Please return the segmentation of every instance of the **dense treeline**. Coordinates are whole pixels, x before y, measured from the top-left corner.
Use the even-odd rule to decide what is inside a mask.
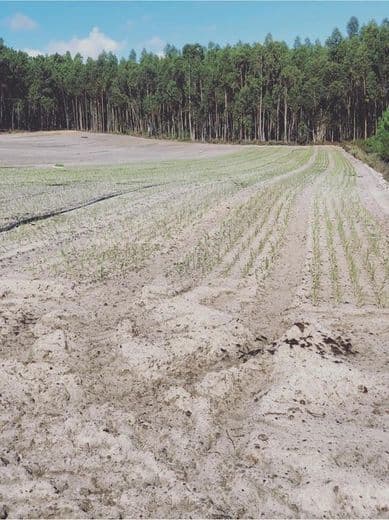
[[[74,129],[115,132],[124,132],[206,140],[278,140],[299,142],[366,138],[377,131],[377,122],[389,103],[389,22],[386,18],[380,25],[372,21],[361,28],[354,16],[347,25],[347,37],[336,28],[324,45],[297,38],[292,49],[268,35],[263,44],[238,44],[221,48],[211,42],[206,49],[198,44],[185,45],[181,51],[170,45],[166,47],[163,57],[143,51],[138,62],[133,50],[128,59],[118,60],[112,53],[104,53],[96,60],[88,58],[85,62],[80,55],[57,55],[30,57],[26,53],[8,48],[0,39],[0,129]]]

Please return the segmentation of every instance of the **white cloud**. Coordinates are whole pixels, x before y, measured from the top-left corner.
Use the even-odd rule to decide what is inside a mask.
[[[44,55],[45,53],[37,49],[27,48],[23,49],[23,51],[27,53],[29,56],[34,57],[38,56],[39,55]]]
[[[88,36],[84,38],[75,37],[67,41],[61,40],[50,42],[47,47],[47,52],[51,54],[55,53],[64,54],[68,51],[73,55],[79,53],[84,57],[88,57],[97,58],[100,53],[104,51],[110,52],[115,52],[119,50],[124,46],[124,42],[117,41],[104,34],[98,27],[93,27]]]
[[[6,19],[6,23],[11,30],[15,31],[32,30],[38,27],[37,22],[22,13],[18,12],[11,16]]]
[[[146,50],[151,51],[161,57],[165,56],[163,51],[167,43],[158,36],[155,36],[144,42],[143,47],[147,48],[146,49]]]
[[[84,58],[88,57],[97,58],[100,53],[104,51],[110,52],[115,52],[121,49],[125,46],[125,42],[120,42],[112,39],[106,35],[95,26],[90,32],[88,36],[84,38],[75,37],[67,41],[63,40],[58,40],[49,42],[45,49],[25,48],[22,50],[33,57],[40,55],[53,54],[65,54],[68,50],[73,56],[79,52]]]

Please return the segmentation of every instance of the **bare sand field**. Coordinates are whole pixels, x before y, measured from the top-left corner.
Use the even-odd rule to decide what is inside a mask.
[[[73,144],[78,153],[86,153],[77,168],[65,149],[45,154],[51,136],[42,136],[44,153],[39,151],[39,136],[26,137],[33,155],[13,158],[15,164],[66,164],[63,168],[2,168],[0,177],[0,517],[21,518],[148,518],[389,518],[388,456],[389,236],[389,191],[380,175],[336,147],[214,147],[134,140],[128,137],[88,136],[94,140],[96,152],[82,152],[84,144]],[[125,144],[119,163],[132,153],[133,164],[92,166],[106,139]],[[12,156],[2,156],[2,146],[22,137],[0,137],[0,162],[12,165]],[[106,154],[115,163],[112,150]]]
[[[120,135],[73,131],[52,131],[46,132],[0,134],[0,166],[53,166],[57,164],[66,165],[101,165],[126,164],[141,161],[155,161],[173,159],[194,159],[202,157],[211,157],[242,149],[242,146],[228,145],[217,145],[198,143],[192,144]]]

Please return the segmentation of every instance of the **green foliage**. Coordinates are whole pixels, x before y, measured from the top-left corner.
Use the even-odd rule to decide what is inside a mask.
[[[380,157],[386,161],[389,161],[389,108],[383,114],[379,122],[378,126],[377,131],[374,137],[370,138],[369,142],[369,146],[370,150],[380,155]]]
[[[347,31],[349,38],[351,38],[358,35],[359,29],[359,24],[358,19],[354,16],[352,16],[349,21],[347,25]]]

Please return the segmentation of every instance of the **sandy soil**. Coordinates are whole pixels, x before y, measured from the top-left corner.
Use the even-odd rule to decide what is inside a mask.
[[[316,147],[304,166],[286,163],[284,171],[275,171],[270,159],[255,170],[274,173],[250,185],[245,175],[221,191],[219,185],[227,168],[223,164],[213,183],[193,177],[193,185],[170,184],[150,192],[102,202],[90,221],[91,207],[80,210],[77,234],[73,231],[72,213],[60,218],[49,241],[50,221],[42,223],[42,233],[31,234],[23,247],[12,242],[19,230],[4,233],[3,251],[0,257],[0,401],[1,405],[0,486],[0,517],[94,518],[98,517],[209,518],[389,518],[388,455],[388,370],[389,314],[387,306],[375,304],[367,277],[360,276],[366,298],[361,304],[351,282],[339,236],[334,239],[342,297],[334,303],[324,226],[317,237],[321,247],[321,278],[318,302],[312,300],[312,256],[315,245],[312,227],[317,197],[332,216],[349,188],[339,188],[336,180],[330,181],[339,152],[332,148]],[[73,243],[75,258],[81,262],[83,251],[94,240],[102,252],[107,228],[113,239],[123,221],[139,219],[144,237],[151,221],[157,226],[158,211],[163,211],[162,234],[154,233],[157,246],[146,260],[135,269],[93,282],[79,278],[77,268],[54,276],[50,265],[60,250]],[[195,258],[204,237],[218,237],[213,233],[240,208],[250,208],[260,195],[258,207],[269,204],[269,213],[252,236],[255,221],[208,272],[176,270],[186,253]],[[379,176],[356,161],[356,190],[386,236],[389,228],[385,212],[389,195]],[[178,227],[171,227],[166,215],[183,215],[179,203],[192,204],[200,190],[198,214]],[[375,280],[385,275],[382,259],[377,252]],[[266,277],[255,275],[253,269],[266,263]],[[368,241],[358,226],[361,253]],[[261,251],[248,269],[251,250]],[[251,171],[252,166],[237,162],[235,167]],[[277,244],[277,254],[271,260],[272,244]],[[207,193],[214,203],[204,206]],[[124,228],[122,238],[134,228]]]
[[[175,159],[185,159],[216,156],[238,150],[242,146],[181,143],[119,135],[72,131],[47,132],[0,134],[0,166],[52,166],[57,164],[70,165],[90,164],[94,165],[107,164],[121,164],[142,161],[151,161]]]

